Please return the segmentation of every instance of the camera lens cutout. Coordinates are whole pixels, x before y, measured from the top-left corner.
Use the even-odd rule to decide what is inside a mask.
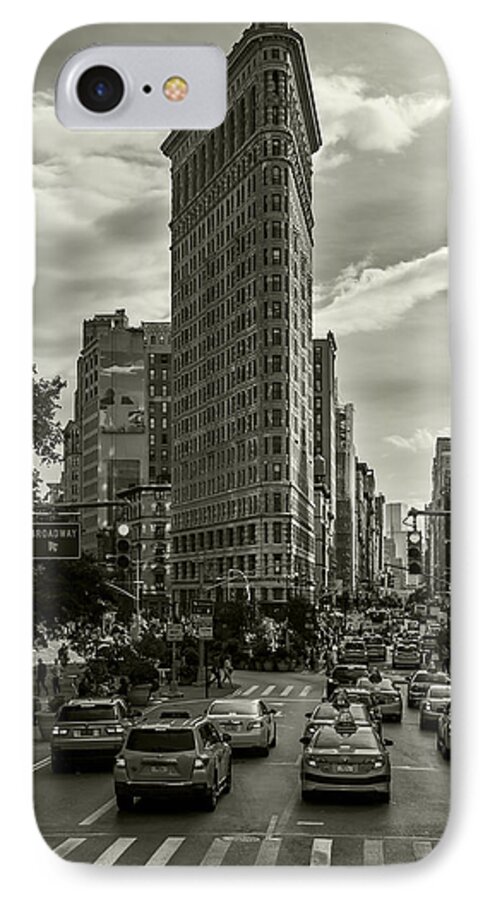
[[[86,109],[98,113],[109,112],[119,105],[124,94],[124,83],[118,72],[109,66],[99,65],[87,69],[80,77],[77,84],[77,95],[80,102]]]

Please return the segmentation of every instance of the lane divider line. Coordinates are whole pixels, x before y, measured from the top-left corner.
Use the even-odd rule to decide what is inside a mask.
[[[280,695],[281,697],[285,697],[292,692],[292,691],[294,687],[293,685],[289,685],[284,688]]]
[[[79,846],[87,840],[84,836],[83,838],[69,838],[62,842],[62,843],[53,849],[55,853],[62,858],[66,858],[69,854]]]
[[[253,693],[258,689],[259,689],[259,685],[252,685],[244,691],[243,690],[242,696],[247,696]]]
[[[108,801],[79,823],[78,822],[79,826],[87,826],[92,824],[104,815],[108,811],[115,806],[115,798],[112,798]]]
[[[281,845],[283,839],[279,838],[265,838],[262,842],[253,866],[275,866]]]
[[[232,842],[220,837],[215,838],[205,854],[200,864],[202,866],[220,866],[222,863],[229,849],[232,845]]]

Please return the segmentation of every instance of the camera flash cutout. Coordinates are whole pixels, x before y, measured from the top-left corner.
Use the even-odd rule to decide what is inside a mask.
[[[189,90],[189,86],[186,80],[180,76],[171,76],[164,81],[163,90],[164,95],[170,102],[179,102],[185,99]]]

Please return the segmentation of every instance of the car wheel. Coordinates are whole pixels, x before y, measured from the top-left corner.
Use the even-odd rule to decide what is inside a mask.
[[[427,726],[426,720],[422,717],[420,717],[419,724],[419,726],[421,730],[425,730]]]
[[[268,757],[269,755],[269,746],[259,747],[259,754],[264,757]]]
[[[389,788],[388,790],[380,795],[380,798],[381,802],[386,804],[390,803],[391,799],[391,792]]]
[[[301,794],[302,800],[305,802],[309,802],[311,799],[311,792],[307,790],[302,789]]]
[[[277,730],[275,726],[274,727],[273,732],[272,739],[269,745],[271,749],[272,748],[275,748],[277,743]]]
[[[216,808],[218,800],[218,786],[216,777],[216,773],[215,773],[212,786],[208,788],[204,795],[203,808],[209,812],[213,812]]]
[[[232,765],[230,761],[228,770],[223,789],[223,793],[227,794],[230,793],[232,786]]]
[[[53,774],[59,774],[65,771],[65,763],[62,757],[57,754],[52,753],[51,758],[51,770]]]
[[[394,721],[400,723],[401,723],[402,719],[402,713],[400,713],[400,714],[394,717]]]
[[[133,810],[134,804],[134,799],[132,795],[124,794],[116,794],[116,804],[119,811],[124,812],[129,812]]]
[[[447,746],[444,743],[441,748],[441,752],[443,759],[448,760],[450,759],[450,751]]]

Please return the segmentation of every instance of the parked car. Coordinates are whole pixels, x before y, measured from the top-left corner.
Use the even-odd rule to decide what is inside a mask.
[[[449,760],[451,751],[451,703],[447,702],[443,711],[438,717],[436,726],[437,730],[436,744],[444,759]]]
[[[68,765],[85,761],[95,762],[113,760],[121,748],[125,734],[133,720],[129,718],[127,707],[121,698],[71,699],[60,706],[51,734],[51,768],[54,774],[64,771]]]
[[[197,798],[207,811],[214,811],[220,795],[231,791],[232,777],[232,754],[226,733],[220,733],[216,727],[202,716],[189,719],[178,719],[152,723],[143,722],[131,728],[115,762],[114,773],[114,787],[117,806],[120,811],[129,811],[133,809],[135,798],[149,798],[154,799],[185,795]]]
[[[213,701],[207,709],[206,718],[219,728],[227,732],[231,748],[256,748],[266,757],[269,753],[269,749],[276,746],[277,736],[277,727],[275,719],[276,710],[271,708],[262,700],[237,697],[231,697]]]
[[[439,715],[443,713],[447,705],[451,698],[451,688],[450,684],[432,684],[429,687],[420,705],[419,725],[422,730],[431,727],[436,727]]]
[[[319,793],[374,793],[385,802],[389,802],[391,785],[391,767],[389,754],[386,748],[393,742],[387,740],[383,741],[375,729],[368,726],[357,725],[348,713],[341,713],[334,724],[321,726],[311,738],[300,738],[304,746],[300,769],[302,799],[306,800]]]
[[[446,673],[438,671],[419,670],[412,675],[409,681],[408,690],[407,703],[409,707],[419,707],[420,703],[424,699],[428,689],[432,685],[450,685],[450,678]]]

